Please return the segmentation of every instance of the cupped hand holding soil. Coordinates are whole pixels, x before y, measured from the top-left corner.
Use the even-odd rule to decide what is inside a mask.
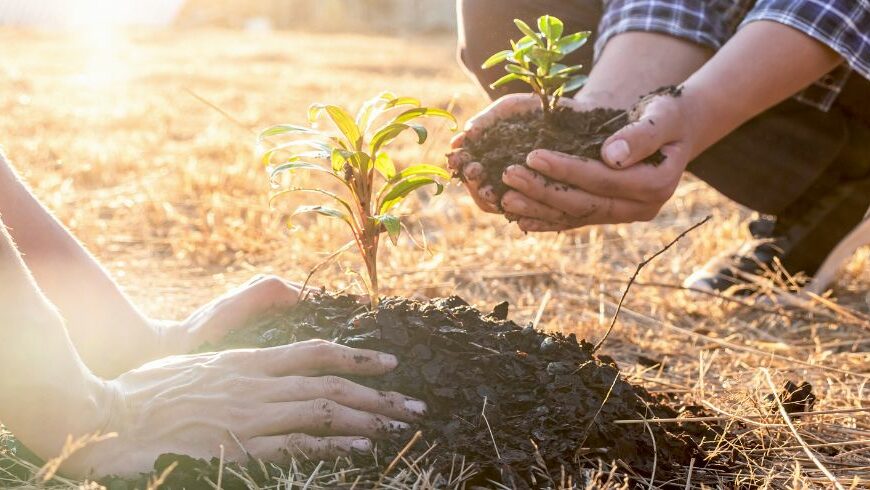
[[[500,99],[469,121],[464,132],[454,140],[454,150],[447,158],[455,174],[464,181],[475,201],[487,212],[501,212],[525,231],[559,231],[587,225],[647,221],[653,218],[673,193],[688,162],[684,145],[670,144],[675,129],[687,120],[678,101],[679,90],[669,87],[646,97],[631,111],[598,108],[589,109],[590,103],[562,98],[559,108],[545,119],[533,94],[510,95]],[[634,165],[643,162],[653,165]]]

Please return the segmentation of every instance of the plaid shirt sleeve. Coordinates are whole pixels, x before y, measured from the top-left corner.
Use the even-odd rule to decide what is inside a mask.
[[[865,78],[870,79],[870,0],[759,0],[751,11],[744,17],[740,28],[751,22],[763,20],[778,22],[794,28],[828,46],[842,56],[846,62],[797,95],[798,100],[825,110],[829,109],[845,85],[850,73],[850,68]]]
[[[863,77],[870,79],[870,0],[604,0],[605,11],[600,23],[595,48],[596,58],[610,38],[618,34],[631,31],[658,32],[690,41],[717,50],[741,27],[751,22],[762,20],[775,21],[792,27],[820,41],[840,54],[846,62],[794,97],[799,101],[827,111],[839,95],[853,69]]]
[[[753,2],[748,0],[604,0],[604,13],[600,22],[595,45],[596,58],[609,39],[618,34],[631,31],[655,32],[683,39],[717,50],[731,37],[745,14]]]

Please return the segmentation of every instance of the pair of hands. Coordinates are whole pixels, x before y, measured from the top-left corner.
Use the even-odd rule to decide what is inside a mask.
[[[343,346],[325,341],[314,340],[274,348],[237,350],[193,355],[178,355],[156,360],[109,381],[97,381],[89,398],[98,400],[96,413],[66,414],[72,420],[92,420],[83,433],[113,433],[117,436],[85,446],[64,463],[63,472],[72,476],[133,475],[151,470],[155,458],[164,453],[178,453],[206,459],[223,455],[227,461],[244,462],[252,457],[284,464],[292,458],[329,458],[339,455],[370,453],[373,440],[409,430],[410,424],[425,414],[426,403],[394,392],[378,391],[349,381],[339,376],[377,376],[394,369],[399,361],[393,355]],[[271,309],[292,307],[299,299],[299,287],[275,277],[261,277],[205,306],[185,321],[162,328],[166,345],[185,352],[207,341],[219,339],[231,329],[243,327],[246,320]]]
[[[533,110],[540,107],[539,99],[533,94],[510,94],[496,101],[468,122],[463,133],[456,136],[452,143],[455,150],[448,158],[448,164],[453,170],[461,173],[471,196],[482,210],[492,213],[502,212],[524,231],[560,231],[596,224],[609,224],[652,220],[673,194],[686,167],[695,152],[690,111],[685,97],[657,96],[645,99],[632,110],[633,121],[608,138],[603,145],[601,160],[590,160],[543,149],[533,150],[527,157],[526,166],[512,164],[503,174],[503,182],[511,188],[498,203],[491,188],[481,184],[483,169],[462,146],[465,137],[472,138],[494,122],[509,115]],[[560,104],[579,111],[590,110],[598,105],[594,101],[563,98]],[[660,165],[637,165],[658,150],[666,157]],[[547,179],[567,184],[567,188],[548,184]]]

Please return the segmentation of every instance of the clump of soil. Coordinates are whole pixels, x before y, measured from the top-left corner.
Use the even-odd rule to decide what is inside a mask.
[[[401,360],[397,369],[383,377],[354,380],[377,389],[394,390],[426,401],[430,413],[418,426],[425,436],[412,453],[420,454],[433,443],[438,445],[426,458],[447,475],[455,453],[478,466],[480,482],[490,479],[514,486],[526,486],[549,471],[558,478],[560,471],[577,472],[584,461],[620,459],[638,473],[649,474],[653,467],[653,453],[657,451],[657,471],[660,476],[676,464],[685,465],[700,452],[688,434],[654,425],[655,446],[644,424],[614,425],[613,420],[646,417],[675,417],[677,413],[644,390],[623,381],[616,366],[592,355],[592,345],[573,336],[549,335],[507,320],[507,302],[486,315],[456,297],[425,302],[387,297],[374,312],[362,307],[352,297],[317,294],[283,315],[264,319],[250,328],[230,334],[221,344],[207,349],[274,346],[315,338],[332,340],[345,345],[393,353]],[[379,462],[386,465],[408,440],[407,438],[379,443]],[[481,415],[486,400],[486,419]]]
[[[484,169],[481,186],[490,185],[498,199],[509,189],[502,181],[503,170],[512,165],[526,165],[526,156],[535,149],[545,149],[600,161],[602,145],[609,136],[632,120],[636,119],[640,108],[654,96],[661,95],[680,97],[681,88],[669,86],[661,88],[642,98],[632,111],[601,108],[583,112],[560,106],[546,119],[542,110],[521,113],[502,119],[487,127],[475,138],[468,138],[463,142],[464,150],[470,153],[472,161],[480,162]],[[664,156],[658,152],[648,159],[646,163],[657,164],[664,160]]]

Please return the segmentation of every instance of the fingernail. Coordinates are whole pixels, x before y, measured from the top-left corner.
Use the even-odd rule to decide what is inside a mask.
[[[405,406],[408,411],[418,415],[424,415],[427,410],[427,406],[425,402],[418,400],[408,400],[405,402]]]
[[[622,139],[611,142],[604,150],[604,157],[610,162],[619,165],[630,156],[630,149],[628,143]]]
[[[388,425],[391,432],[402,432],[410,429],[410,425],[407,423],[399,421],[390,421]]]
[[[479,189],[479,195],[486,201],[492,204],[496,203],[495,195],[491,188]]]
[[[513,165],[504,170],[503,177],[503,181],[505,177],[513,180],[525,182],[527,179],[527,172],[528,171],[517,165]]]
[[[502,207],[506,209],[510,209],[518,214],[522,214],[527,208],[526,204],[523,200],[519,199],[503,199]]]
[[[463,172],[466,178],[466,179],[476,181],[481,177],[482,172],[483,168],[479,164],[475,165],[468,164]]]
[[[372,447],[371,441],[367,439],[357,439],[351,442],[351,446],[354,451],[361,453],[367,453],[371,451]]]
[[[527,164],[530,168],[534,169],[543,173],[547,173],[550,169],[550,165],[548,161],[544,159],[540,152],[531,152],[527,157]]]
[[[385,367],[389,369],[395,368],[398,364],[398,360],[396,356],[389,354],[382,353],[378,355],[379,362]]]

